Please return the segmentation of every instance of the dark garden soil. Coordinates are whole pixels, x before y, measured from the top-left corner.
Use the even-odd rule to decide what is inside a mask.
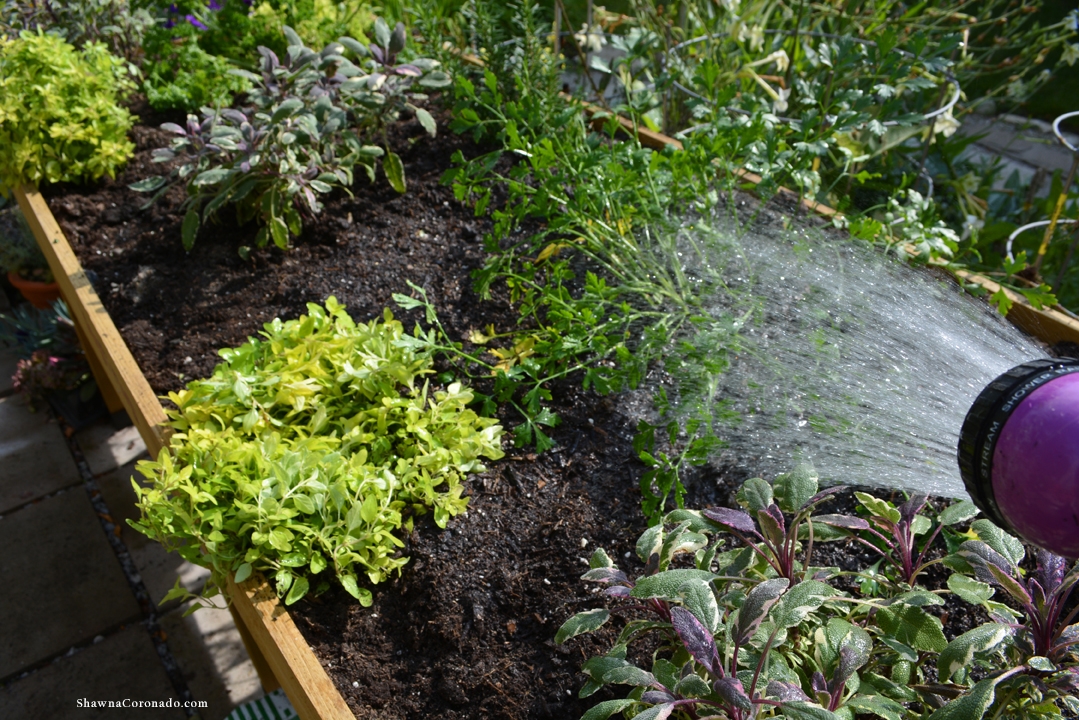
[[[630,447],[635,420],[622,414],[622,402],[593,395],[570,383],[555,388],[554,406],[564,422],[552,432],[558,448],[539,457],[526,451],[514,451],[469,482],[470,510],[443,531],[422,522],[407,540],[405,553],[412,558],[401,577],[374,588],[374,607],[363,609],[339,589],[292,607],[298,625],[358,718],[576,718],[605,695],[578,700],[580,663],[608,647],[616,629],[555,648],[552,638],[565,618],[603,602],[580,578],[592,550],[602,546],[631,574],[641,569],[636,557],[626,558],[644,527],[636,484],[643,469]],[[373,185],[359,180],[354,193],[332,198],[321,215],[309,221],[293,250],[255,249],[245,262],[237,250],[253,244],[255,228],[238,228],[226,213],[218,224],[205,227],[190,255],[180,245],[182,189],[175,188],[148,210],[139,211],[146,198],[126,186],[161,169],[150,162],[150,150],[168,143],[166,132],[140,125],[133,132],[139,154],[118,178],[91,188],[57,187],[45,191],[51,206],[121,333],[156,392],[164,394],[212,371],[220,348],[238,345],[275,317],[289,318],[334,294],[358,321],[380,315],[395,292],[410,294],[406,279],[426,289],[451,337],[464,338],[473,327],[510,327],[517,318],[504,300],[480,301],[471,288],[470,272],[481,265],[486,221],[476,218],[439,181],[454,151],[480,152],[469,140],[444,133],[430,140],[415,121],[395,127],[394,142],[405,163],[410,191],[399,197],[382,179]],[[814,565],[867,565],[855,547],[830,546],[814,558]],[[689,498],[701,504],[729,498],[737,478],[712,478]],[[977,618],[949,618],[948,633],[961,633]],[[394,309],[409,327],[418,317]]]

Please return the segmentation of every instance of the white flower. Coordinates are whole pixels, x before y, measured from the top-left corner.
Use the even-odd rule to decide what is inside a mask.
[[[764,39],[763,27],[759,25],[755,25],[750,29],[749,38],[749,46],[752,52],[759,50],[763,47]]]
[[[757,51],[763,47],[764,39],[763,27],[759,25],[748,26],[740,22],[737,25],[736,37],[739,42],[747,42],[751,51]]]
[[[790,60],[785,50],[781,49],[774,52],[767,57],[766,60],[775,61],[777,72],[781,73],[786,72],[790,64]]]
[[[943,134],[946,138],[951,136],[959,129],[959,122],[955,119],[950,110],[935,118],[933,129],[934,134]]]
[[[1027,90],[1026,85],[1022,79],[1018,78],[1007,85],[1006,92],[1006,96],[1010,98],[1023,99],[1027,96]]]
[[[597,52],[603,48],[604,44],[604,36],[598,26],[594,26],[590,29],[586,22],[579,32],[574,35],[577,44],[582,51],[587,52]]]
[[[778,113],[783,113],[787,111],[788,107],[788,99],[791,93],[791,89],[781,88],[777,91],[778,97],[773,102],[773,112]]]
[[[1071,12],[1065,19],[1065,26],[1072,31],[1079,31],[1079,8]]]
[[[963,227],[962,240],[966,240],[974,231],[979,231],[985,227],[985,220],[973,215],[966,215]]]
[[[1062,53],[1061,60],[1068,63],[1069,66],[1073,66],[1078,59],[1079,61],[1079,44],[1073,44],[1066,44]]]

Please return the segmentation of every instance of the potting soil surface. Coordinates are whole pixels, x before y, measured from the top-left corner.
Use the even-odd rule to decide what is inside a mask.
[[[443,531],[422,521],[406,540],[405,554],[412,558],[400,577],[373,588],[374,607],[363,608],[339,588],[291,607],[296,623],[358,718],[575,718],[609,694],[577,699],[582,661],[609,648],[618,627],[556,647],[553,634],[569,615],[603,604],[594,587],[579,580],[595,547],[602,547],[633,575],[642,567],[631,550],[645,525],[636,484],[644,469],[631,448],[636,419],[622,416],[618,401],[585,392],[571,382],[552,387],[561,425],[552,431],[557,449],[539,456],[520,448],[469,481],[470,510]],[[472,292],[470,273],[484,262],[482,236],[488,226],[439,182],[457,149],[469,156],[482,151],[466,139],[444,131],[431,140],[414,120],[395,126],[392,141],[404,161],[409,192],[398,196],[381,177],[375,184],[359,179],[350,195],[335,194],[290,251],[252,248],[249,261],[240,257],[241,246],[253,246],[256,227],[238,227],[227,212],[203,229],[190,254],[180,246],[183,188],[174,188],[148,209],[140,210],[147,198],[126,186],[162,170],[149,159],[152,149],[167,145],[170,134],[143,124],[132,131],[139,153],[118,178],[87,188],[60,185],[45,191],[51,207],[121,333],[156,392],[163,394],[213,371],[219,348],[236,346],[274,317],[291,318],[306,312],[306,304],[335,295],[358,321],[376,317],[389,305],[408,327],[421,318],[392,306],[392,293],[411,294],[408,279],[426,289],[452,339],[492,323],[503,332],[516,324],[516,315],[504,299],[482,301]],[[715,477],[697,485],[690,504],[728,502],[732,486]],[[813,564],[851,566],[861,551],[834,544]],[[946,628],[951,636],[969,628],[975,616],[955,612]],[[181,118],[153,117],[154,123]]]

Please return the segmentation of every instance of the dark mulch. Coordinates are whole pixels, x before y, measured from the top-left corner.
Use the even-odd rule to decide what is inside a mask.
[[[601,603],[593,588],[578,580],[593,549],[603,547],[633,574],[641,568],[636,558],[626,558],[644,527],[636,486],[643,469],[630,448],[635,419],[622,416],[618,404],[568,384],[553,388],[562,424],[552,432],[559,448],[540,457],[518,450],[469,481],[470,510],[443,531],[422,522],[407,540],[408,563],[401,577],[374,588],[375,606],[365,610],[339,589],[300,603],[291,610],[300,628],[354,711],[362,718],[573,718],[605,696],[577,700],[582,660],[608,647],[618,626],[558,648],[553,645],[554,632],[568,616]],[[406,122],[395,128],[394,143],[405,162],[410,192],[400,197],[381,180],[373,185],[358,181],[353,198],[343,194],[330,200],[322,214],[308,222],[302,238],[289,253],[267,247],[242,260],[237,249],[253,244],[255,228],[240,228],[227,216],[204,230],[190,255],[179,244],[182,191],[175,188],[148,210],[138,210],[146,199],[125,186],[161,169],[150,162],[150,150],[167,142],[167,135],[154,127],[136,127],[137,156],[118,179],[89,188],[55,187],[46,192],[50,204],[116,324],[154,389],[163,394],[213,370],[219,348],[237,345],[274,317],[294,317],[334,294],[361,321],[381,314],[395,292],[410,294],[407,279],[426,289],[452,338],[492,323],[505,330],[517,320],[505,300],[481,301],[472,291],[469,273],[482,264],[485,220],[475,218],[439,181],[455,150],[472,156],[482,150],[466,139],[445,134],[429,140],[416,122]],[[690,490],[697,503],[729,502],[735,479],[710,477]],[[861,550],[837,545],[819,549],[814,564],[849,567]],[[409,325],[419,317],[395,310]],[[961,632],[970,621],[948,628]]]

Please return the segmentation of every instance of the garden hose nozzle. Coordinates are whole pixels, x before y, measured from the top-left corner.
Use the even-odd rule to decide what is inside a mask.
[[[1024,363],[999,376],[980,393],[965,418],[960,435],[958,458],[962,479],[975,504],[993,522],[1031,544],[1070,559],[1079,558],[1079,359],[1042,359]]]

